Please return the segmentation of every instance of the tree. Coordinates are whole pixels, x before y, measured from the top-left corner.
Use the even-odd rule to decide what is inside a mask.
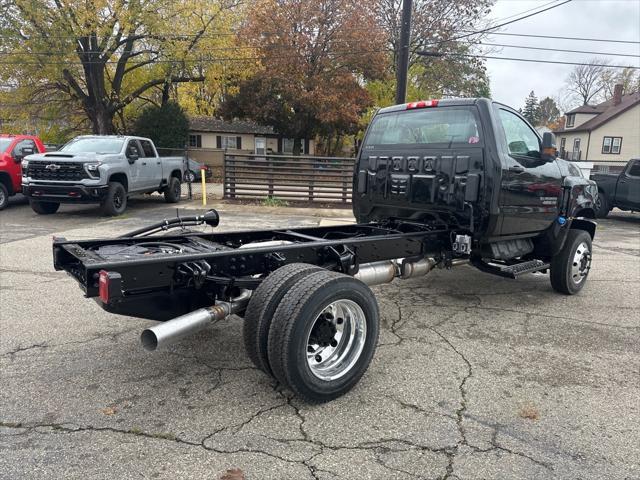
[[[482,59],[466,56],[472,53],[472,48],[483,38],[483,34],[469,35],[470,31],[481,29],[485,24],[485,18],[495,0],[415,0],[413,4],[407,97],[411,100],[433,97],[454,96],[474,97],[479,96],[490,97],[489,82]],[[395,78],[399,46],[402,8],[403,0],[375,0],[375,11],[377,22],[382,28],[386,36],[386,47],[389,54],[388,68],[390,72],[390,87],[395,91]],[[429,51],[442,55],[439,57],[426,57],[418,54],[423,51]],[[392,97],[382,105],[394,103]]]
[[[208,2],[185,1],[180,3],[169,0],[98,0],[87,2],[80,0],[15,0],[0,4],[0,18],[4,18],[3,34],[0,40],[0,52],[11,52],[11,61],[3,57],[0,66],[0,82],[10,84],[18,97],[30,98],[30,102],[24,104],[33,110],[52,102],[58,106],[57,112],[68,110],[81,113],[89,122],[93,133],[109,134],[116,130],[115,122],[124,123],[124,109],[139,101],[145,102],[149,93],[157,89],[163,92],[162,100],[166,102],[172,84],[184,82],[202,82],[204,78],[197,61],[203,53],[199,49],[209,28],[220,25],[226,12],[237,4],[237,0],[215,0]]]
[[[566,87],[569,93],[575,96],[581,103],[581,105],[587,105],[595,103],[599,100],[599,96],[604,88],[602,81],[602,76],[606,68],[602,66],[609,62],[605,59],[594,58],[586,64],[575,66],[567,78],[566,83]]]
[[[167,149],[180,149],[184,147],[188,138],[189,128],[189,121],[180,105],[170,101],[160,106],[153,105],[144,109],[134,124],[133,131],[135,135],[151,138],[156,146],[156,148]]]
[[[539,103],[537,113],[538,111],[537,124],[549,127],[549,126],[555,124],[560,116],[560,111],[558,107],[553,99],[549,97],[544,97]]]
[[[522,114],[532,125],[536,125],[538,121],[539,115],[539,109],[538,100],[535,94],[532,90],[529,95],[526,99],[524,108],[522,110]]]
[[[385,62],[383,39],[371,34],[376,28],[371,6],[366,1],[358,3],[348,0],[261,0],[252,6],[251,14],[241,35],[261,60],[258,70],[248,78],[238,83],[236,92],[227,96],[219,111],[227,118],[242,117],[252,119],[260,123],[273,126],[277,132],[294,139],[294,154],[301,152],[301,140],[316,135],[330,136],[339,133],[355,133],[359,128],[361,115],[372,102],[362,84],[367,79],[380,77],[384,70]],[[265,34],[265,25],[270,26]]]
[[[604,69],[600,77],[600,81],[602,85],[602,95],[605,100],[613,98],[615,85],[619,84],[623,86],[623,96],[631,93],[640,91],[640,71],[628,67],[623,69],[611,69],[613,68]]]

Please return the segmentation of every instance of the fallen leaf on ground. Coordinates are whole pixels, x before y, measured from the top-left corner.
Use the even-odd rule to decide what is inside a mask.
[[[233,469],[228,469],[220,478],[220,480],[245,480],[244,472],[241,469],[237,468],[231,468]]]
[[[101,410],[101,412],[105,415],[113,415],[117,413],[117,411],[116,407],[107,407]]]
[[[539,413],[538,409],[534,406],[529,404],[522,407],[521,408],[519,413],[520,417],[527,419],[533,420],[537,420],[539,417]]]

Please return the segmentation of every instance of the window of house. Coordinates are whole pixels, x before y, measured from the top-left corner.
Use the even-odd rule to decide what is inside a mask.
[[[201,148],[202,146],[202,136],[198,134],[193,134],[189,135],[189,145],[190,147]]]
[[[289,138],[283,138],[282,145],[283,153],[293,154],[294,140],[295,139]],[[301,146],[300,144],[301,150],[300,154],[305,154],[306,152],[304,150],[305,145],[305,141],[301,139]]]
[[[576,138],[575,140],[574,138],[573,150],[574,152],[578,152],[580,150],[581,140],[580,138]]]
[[[239,137],[233,136],[222,136],[222,148],[227,149],[238,149],[238,143],[237,138]]]
[[[572,127],[574,126],[575,118],[575,114],[569,114],[571,115],[567,115],[566,122],[566,127]]]
[[[605,136],[603,137],[602,152],[604,154],[619,154],[621,149],[622,137],[611,137]]]
[[[565,150],[566,144],[566,137],[562,137],[561,139],[560,146],[560,150],[563,151]]]

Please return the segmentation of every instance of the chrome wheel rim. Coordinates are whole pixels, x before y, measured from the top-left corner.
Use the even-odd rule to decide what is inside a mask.
[[[0,190],[0,206],[4,205],[6,198],[3,190],[1,188]]]
[[[358,304],[350,300],[338,300],[325,307],[315,319],[307,337],[306,348],[307,363],[312,374],[321,380],[330,381],[340,378],[346,374],[353,368],[363,351],[367,333],[365,313]]]
[[[591,262],[591,253],[589,247],[586,242],[581,242],[578,246],[576,250],[572,261],[571,272],[572,279],[575,284],[580,284],[586,277],[589,271]]]

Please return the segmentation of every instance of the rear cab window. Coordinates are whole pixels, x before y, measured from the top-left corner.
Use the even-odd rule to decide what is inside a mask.
[[[631,162],[626,173],[628,175],[626,176],[635,177],[640,177],[640,160],[636,160],[632,162]]]
[[[396,146],[407,148],[418,148],[427,146],[433,148],[450,148],[454,146],[458,147],[462,145],[476,145],[482,142],[482,135],[475,107],[446,106],[396,111],[377,115],[373,120],[363,144],[363,150],[368,151],[373,151],[377,149],[386,149]]]

